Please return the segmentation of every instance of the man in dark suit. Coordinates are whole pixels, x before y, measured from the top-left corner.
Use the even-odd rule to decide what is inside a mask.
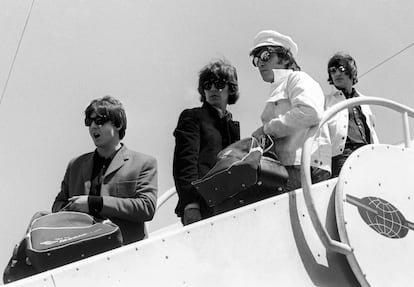
[[[231,113],[227,111],[227,105],[236,103],[239,97],[237,75],[235,67],[223,60],[216,60],[205,66],[200,72],[198,89],[202,106],[184,110],[180,116],[174,134],[176,142],[173,163],[173,175],[179,199],[175,211],[184,225],[192,223],[208,217],[212,215],[212,211],[197,192],[191,183],[196,180],[201,178],[217,163],[217,155],[222,149],[240,139],[240,131],[239,122],[233,121]]]
[[[95,151],[80,156],[70,161],[61,185],[61,190],[56,197],[52,207],[53,213],[62,210],[84,212],[99,218],[108,218],[120,227],[125,245],[140,240],[147,236],[144,222],[152,219],[155,213],[157,196],[157,164],[155,158],[128,149],[121,141],[124,137],[127,124],[125,111],[120,101],[110,96],[106,96],[102,98],[93,100],[85,111],[85,125],[89,128],[89,133],[96,147]]]

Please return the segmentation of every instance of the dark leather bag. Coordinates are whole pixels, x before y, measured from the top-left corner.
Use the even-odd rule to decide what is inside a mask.
[[[213,208],[213,213],[216,214],[226,211],[275,195],[282,193],[288,178],[287,170],[280,163],[272,153],[270,158],[263,149],[261,144],[253,137],[243,139],[227,147],[218,154],[218,160],[215,166],[202,178],[192,183],[209,207]]]
[[[122,246],[122,237],[121,232],[118,226],[108,220],[97,220],[93,217],[85,213],[65,211],[54,213],[43,212],[35,214],[30,223],[25,238],[15,248],[12,257],[9,262],[4,273],[3,278],[4,283],[8,283],[20,279],[97,254]]]

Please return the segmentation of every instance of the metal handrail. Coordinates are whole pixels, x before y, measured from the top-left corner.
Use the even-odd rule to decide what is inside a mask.
[[[377,105],[389,108],[402,114],[402,116],[405,147],[409,148],[411,145],[411,140],[408,117],[414,118],[414,110],[406,106],[390,100],[373,97],[360,97],[347,100],[339,103],[333,106],[326,111],[319,125],[310,128],[307,134],[307,138],[303,146],[301,163],[301,178],[304,197],[306,206],[310,216],[313,226],[326,249],[346,255],[352,253],[352,247],[345,243],[338,241],[332,239],[323,224],[316,210],[311,191],[311,180],[310,167],[312,146],[317,133],[323,125],[327,123],[330,119],[340,111],[348,108],[360,105]]]
[[[176,189],[177,188],[173,187],[169,189],[160,196],[157,201],[157,210],[158,210],[172,197],[176,194]]]

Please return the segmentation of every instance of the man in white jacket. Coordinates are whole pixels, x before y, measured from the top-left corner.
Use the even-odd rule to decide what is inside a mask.
[[[254,64],[264,81],[270,84],[270,92],[262,113],[261,118],[263,125],[253,133],[253,136],[260,139],[263,135],[271,135],[275,140],[274,151],[289,173],[289,177],[285,191],[293,190],[301,187],[300,171],[302,147],[307,137],[308,128],[319,124],[324,110],[325,98],[320,85],[306,73],[300,70],[295,59],[298,49],[292,38],[272,30],[265,30],[258,33],[254,39],[253,47],[250,52]],[[328,129],[326,125],[318,132],[311,157],[311,174],[313,183],[321,181],[330,177],[331,159],[331,149]]]
[[[348,156],[356,149],[364,145],[379,142],[374,127],[375,126],[373,113],[368,105],[356,106],[340,112],[328,123],[332,147],[332,177],[337,177]],[[364,96],[353,87],[358,82],[357,73],[357,68],[355,60],[349,55],[344,53],[337,53],[329,60],[327,69],[329,77],[328,82],[335,87],[330,95],[326,95],[326,109],[342,101],[355,97]]]

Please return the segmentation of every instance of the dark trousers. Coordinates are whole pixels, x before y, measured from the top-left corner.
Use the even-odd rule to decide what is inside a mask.
[[[289,176],[288,182],[287,182],[285,191],[291,191],[296,189],[301,188],[300,166],[296,165],[292,166],[285,166],[288,172]],[[311,176],[312,182],[313,184],[330,178],[330,174],[328,171],[315,167],[311,167]]]
[[[338,177],[341,170],[344,164],[347,159],[351,154],[354,151],[360,147],[364,146],[366,144],[355,144],[351,145],[347,144],[342,154],[332,157],[332,178],[334,177]]]

